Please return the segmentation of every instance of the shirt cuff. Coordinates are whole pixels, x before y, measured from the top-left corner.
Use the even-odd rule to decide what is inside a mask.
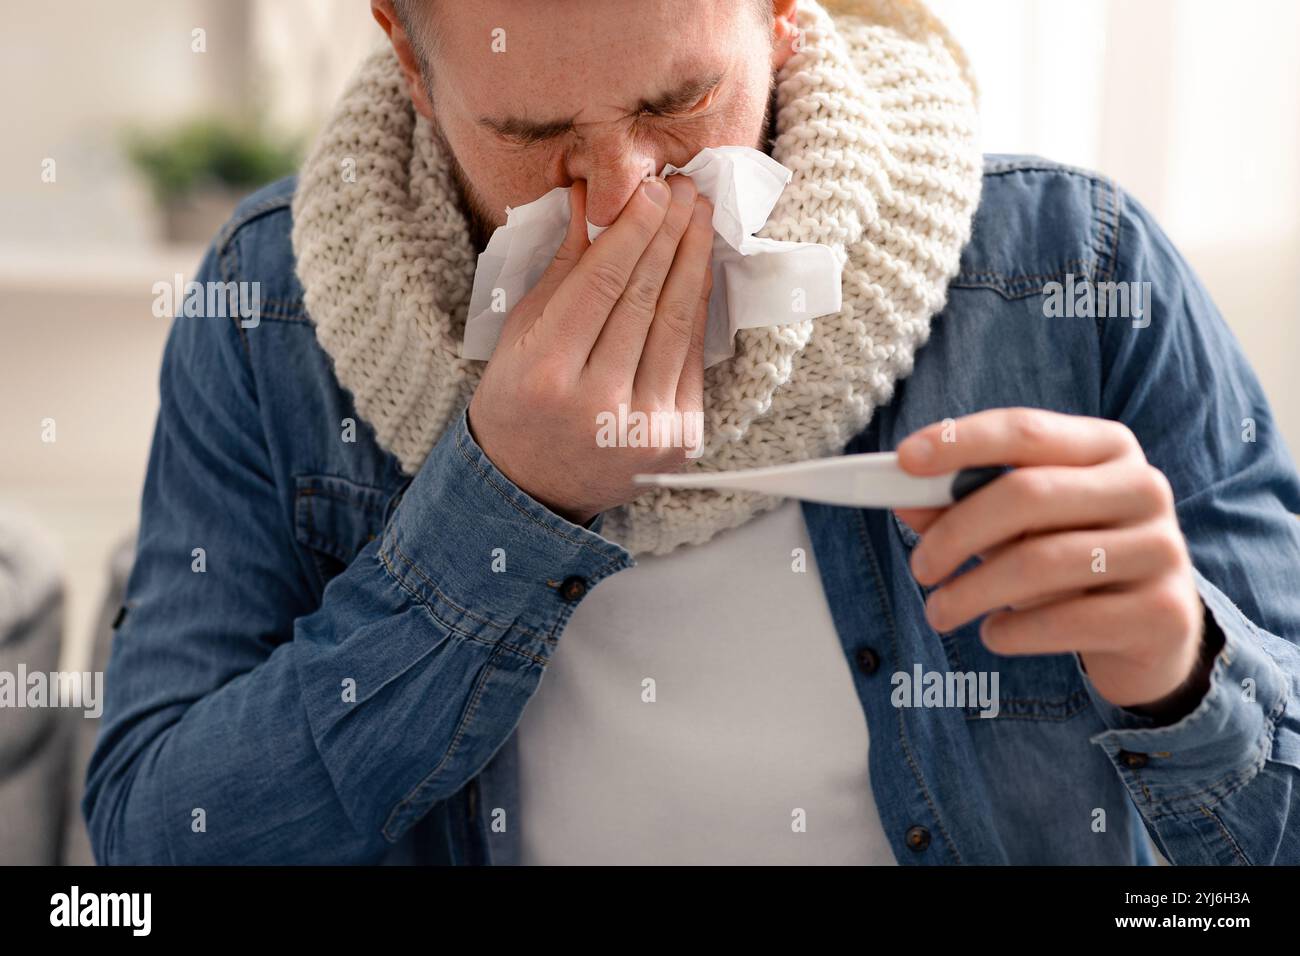
[[[1193,568],[1194,584],[1225,638],[1212,667],[1209,687],[1196,708],[1174,723],[1158,727],[1155,720],[1114,705],[1099,694],[1075,654],[1075,660],[1096,709],[1108,729],[1089,738],[1107,753],[1139,807],[1155,807],[1162,813],[1186,812],[1224,797],[1248,783],[1263,767],[1287,699],[1287,680],[1280,667],[1265,651],[1262,633],[1222,592]]]
[[[445,628],[476,639],[494,641],[511,634],[511,641],[547,659],[566,623],[586,593],[605,577],[636,564],[628,550],[598,534],[603,517],[598,515],[587,527],[576,525],[537,502],[498,470],[469,433],[467,411],[463,409],[439,440],[396,504],[381,544],[380,555],[392,576],[427,605]]]

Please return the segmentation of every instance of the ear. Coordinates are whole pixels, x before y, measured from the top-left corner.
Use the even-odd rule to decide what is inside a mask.
[[[780,69],[797,51],[801,39],[800,32],[796,24],[798,0],[772,0],[774,9],[773,28],[772,65],[774,69]]]
[[[387,35],[396,55],[413,104],[417,112],[430,120],[434,120],[432,103],[429,97],[427,85],[422,77],[420,61],[413,42],[407,33],[390,0],[371,0],[371,11],[374,18]]]

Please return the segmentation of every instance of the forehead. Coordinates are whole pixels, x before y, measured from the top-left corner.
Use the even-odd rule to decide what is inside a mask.
[[[724,70],[736,56],[753,54],[747,47],[763,37],[747,3],[732,0],[479,0],[473,3],[436,3],[437,64],[432,72],[440,86],[445,82],[457,108],[477,114],[502,109],[535,114],[542,118],[580,106],[593,121],[603,109],[623,109],[676,83]]]

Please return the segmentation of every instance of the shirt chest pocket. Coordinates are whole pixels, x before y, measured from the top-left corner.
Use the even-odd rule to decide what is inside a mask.
[[[949,666],[954,673],[984,675],[978,686],[996,689],[996,719],[1066,720],[1090,706],[1091,701],[1072,653],[1048,655],[1002,656],[990,652],[979,637],[979,619],[954,631],[939,635]],[[931,589],[923,588],[908,572],[908,577],[916,602],[916,607],[899,614],[901,621],[914,621],[930,635],[935,634],[924,617],[924,603]],[[921,537],[891,512],[891,518],[903,543],[905,560],[909,560],[913,549]],[[983,705],[977,702],[964,708],[967,718],[980,718]]]
[[[382,533],[389,493],[380,488],[359,484],[337,476],[307,475],[295,478],[294,520],[296,541],[309,555],[322,589],[333,577],[342,572],[365,547]]]

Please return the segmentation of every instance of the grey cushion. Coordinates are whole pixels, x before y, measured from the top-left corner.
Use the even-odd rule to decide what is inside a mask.
[[[48,864],[58,862],[64,804],[62,798],[70,739],[56,707],[0,707],[0,864]],[[0,670],[16,682],[20,671],[49,673],[57,670],[62,641],[64,594],[61,556],[52,538],[32,519],[10,508],[0,508]],[[15,689],[26,700],[25,681]]]
[[[12,509],[0,509],[0,670],[17,682],[21,665],[29,673],[38,671],[48,673],[57,669],[62,641],[64,593],[61,558],[50,536],[30,518]],[[29,755],[34,743],[48,734],[56,718],[56,711],[49,707],[0,707],[0,781]],[[26,686],[18,686],[16,691],[26,699]]]
[[[51,865],[59,863],[61,858],[60,846],[65,808],[63,797],[71,738],[65,720],[56,720],[49,725],[46,734],[35,742],[29,753],[0,779],[0,865]]]
[[[45,605],[37,609],[36,616],[18,622],[14,630],[0,633],[0,672],[6,672],[6,680],[19,681],[21,666],[28,675],[37,672],[48,674],[58,669],[63,623],[63,594],[61,590],[49,596]],[[0,781],[28,754],[35,741],[47,735],[59,712],[53,707],[7,707],[0,707]],[[15,692],[26,701],[27,690],[26,685],[18,685]]]
[[[67,712],[71,752],[66,784],[67,811],[64,815],[62,863],[76,865],[90,865],[95,863],[80,805],[84,790],[86,772],[100,726],[102,718],[85,718],[81,711]],[[110,559],[108,587],[95,624],[91,669],[102,673],[106,668],[114,632],[113,624],[124,601],[127,581],[134,558],[137,533],[133,531],[116,544]]]

